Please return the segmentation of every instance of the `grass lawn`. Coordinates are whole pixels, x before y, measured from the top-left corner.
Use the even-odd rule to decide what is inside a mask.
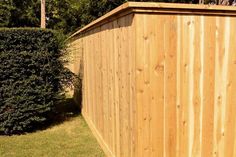
[[[87,125],[82,117],[83,116],[77,116],[69,120],[43,131],[39,131],[34,133],[18,136],[13,136],[9,137],[5,136],[0,136],[0,157],[105,157],[105,156],[101,149],[96,140],[93,136]]]

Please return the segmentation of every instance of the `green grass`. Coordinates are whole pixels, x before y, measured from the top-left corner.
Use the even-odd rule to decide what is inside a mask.
[[[96,140],[89,129],[82,116],[78,116],[66,121],[61,124],[52,127],[46,130],[24,135],[18,136],[0,136],[0,157],[105,157],[105,156],[101,149]]]

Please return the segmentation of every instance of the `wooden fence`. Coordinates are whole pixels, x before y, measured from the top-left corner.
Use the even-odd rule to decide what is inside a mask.
[[[83,106],[82,113],[108,157],[236,157],[236,7],[210,6],[178,4],[150,3],[140,3],[130,2],[121,6],[75,33],[70,38],[71,47],[75,47],[75,54],[83,53],[84,72],[83,87]],[[75,61],[74,66],[80,67]]]

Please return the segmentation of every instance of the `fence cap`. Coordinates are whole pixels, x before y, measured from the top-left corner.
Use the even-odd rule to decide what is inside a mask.
[[[176,14],[188,14],[197,15],[195,14],[202,15],[208,15],[229,16],[236,16],[236,7],[234,6],[211,5],[193,4],[172,3],[167,3],[147,2],[127,2],[120,6],[109,12],[103,16],[92,22],[76,32],[69,37],[69,39],[85,31],[98,24],[107,20],[111,17],[113,17],[123,12],[134,13],[157,13]]]

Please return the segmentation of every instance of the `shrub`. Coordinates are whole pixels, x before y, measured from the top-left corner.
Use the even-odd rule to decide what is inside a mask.
[[[63,66],[67,61],[63,59],[66,54],[64,50],[63,37],[58,33],[51,30],[33,29],[0,29],[0,134],[4,134],[8,135],[13,134],[20,134],[26,132],[30,132],[48,123],[54,115],[56,111],[56,104],[60,103],[64,98],[64,88],[66,88],[72,84],[73,76],[71,72]]]

